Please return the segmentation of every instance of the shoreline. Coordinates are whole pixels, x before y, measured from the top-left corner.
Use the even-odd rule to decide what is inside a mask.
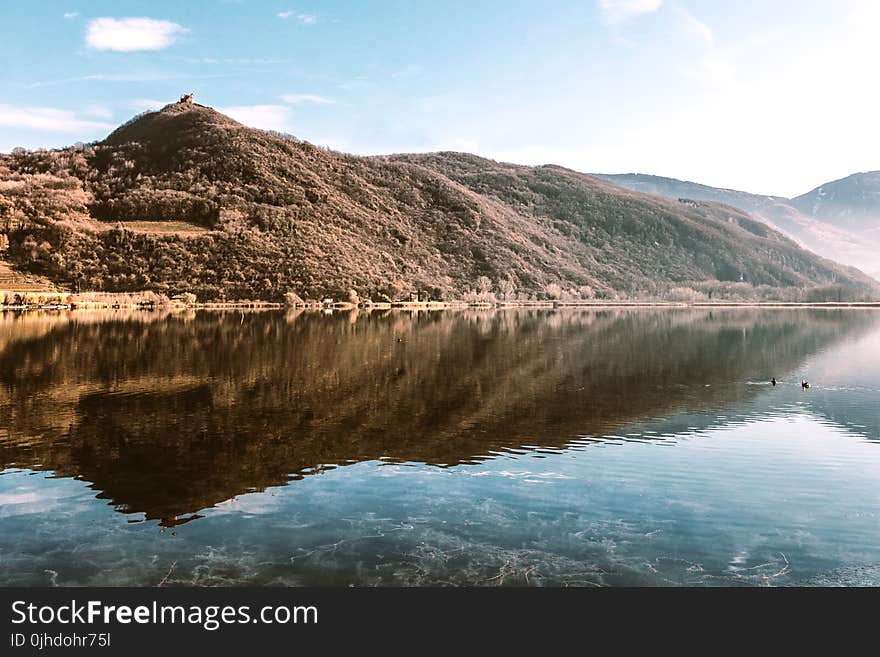
[[[246,299],[199,301],[195,294],[188,292],[169,294],[146,290],[122,292],[75,292],[46,286],[46,289],[30,290],[24,287],[0,289],[0,311],[131,309],[158,310],[248,310],[291,309],[316,311],[375,310],[414,310],[419,311],[473,309],[527,309],[670,308],[846,308],[861,309],[880,308],[880,299],[871,301],[812,301],[701,299],[682,300],[652,299],[611,299],[599,298],[581,299],[499,300],[492,295],[444,300],[392,300],[385,296],[381,301],[353,296],[350,300],[318,299],[304,299],[293,293],[286,294],[284,300],[273,301]]]
[[[660,301],[519,301],[488,303],[484,302],[472,303],[461,301],[437,302],[387,302],[354,304],[345,302],[327,303],[309,303],[290,305],[277,302],[243,300],[231,302],[212,302],[183,304],[178,302],[165,303],[85,302],[62,304],[36,304],[0,305],[0,312],[25,312],[39,310],[71,311],[112,310],[120,309],[154,311],[161,310],[276,310],[283,309],[307,311],[396,310],[423,311],[479,309],[492,310],[515,309],[606,309],[610,308],[633,309],[643,308],[648,309],[664,308],[677,309],[693,308],[726,309],[742,308],[783,309],[799,308],[812,309],[880,309],[880,301],[862,302],[790,302],[710,301],[684,302]]]

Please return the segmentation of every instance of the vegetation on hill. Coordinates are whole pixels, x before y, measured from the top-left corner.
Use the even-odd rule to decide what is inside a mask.
[[[586,249],[588,258],[615,289],[626,290],[634,280],[637,288],[659,295],[670,292],[669,282],[686,282],[707,293],[715,290],[726,296],[773,295],[779,292],[754,288],[808,286],[817,279],[833,283],[851,279],[870,286],[873,282],[859,272],[813,256],[776,231],[742,211],[716,202],[705,202],[691,198],[661,199],[642,193],[632,193],[593,177],[556,166],[528,167],[489,161],[472,155],[453,153],[394,156],[396,160],[418,163],[440,173],[482,195],[516,208],[520,214],[531,215],[537,223],[549,223],[572,239],[565,247],[573,252]],[[748,286],[730,285],[742,281]],[[813,290],[816,298],[824,293]]]
[[[74,290],[192,292],[202,300],[245,298],[281,300],[289,291],[306,298],[349,297],[352,290],[363,298],[453,297],[558,298],[657,297],[683,295],[830,300],[851,300],[877,294],[873,282],[857,272],[818,258],[738,210],[709,203],[680,203],[633,192],[559,167],[519,167],[459,154],[365,158],[330,152],[287,136],[248,128],[205,106],[179,103],[136,117],[100,142],[56,151],[17,151],[0,157],[0,231],[9,243],[4,256],[23,271],[44,275]]]

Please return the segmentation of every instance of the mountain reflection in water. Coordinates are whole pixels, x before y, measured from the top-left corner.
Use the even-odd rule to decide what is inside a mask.
[[[753,402],[765,388],[746,383],[786,377],[810,357],[843,338],[863,334],[876,323],[874,314],[842,311],[672,310],[407,312],[335,313],[331,316],[297,312],[160,314],[140,313],[4,315],[0,333],[0,468],[25,468],[84,480],[119,511],[174,526],[242,493],[260,491],[340,466],[371,460],[444,466],[476,463],[510,451],[554,452],[609,436],[621,427],[681,413],[707,421]]]
[[[607,310],[435,312],[253,313],[230,312],[162,313],[143,312],[4,314],[0,325],[0,475],[0,534],[0,557],[8,582],[31,584],[67,563],[76,574],[67,581],[103,583],[100,564],[127,545],[134,563],[156,562],[163,550],[183,550],[174,563],[191,548],[156,547],[146,537],[125,534],[65,481],[85,484],[130,522],[171,528],[193,520],[185,532],[202,547],[242,559],[258,544],[279,573],[219,575],[217,569],[195,564],[185,583],[289,583],[290,568],[311,583],[375,582],[359,570],[367,565],[383,573],[377,583],[502,583],[473,557],[452,574],[450,557],[433,553],[432,541],[469,545],[506,563],[541,553],[546,565],[524,565],[516,580],[528,584],[543,572],[546,583],[578,583],[594,575],[548,576],[552,568],[569,572],[578,561],[555,562],[588,531],[564,523],[601,523],[591,550],[641,545],[661,530],[617,524],[608,514],[644,513],[646,527],[662,505],[677,504],[669,517],[697,514],[667,538],[674,553],[718,542],[700,514],[737,498],[730,487],[763,476],[735,506],[714,510],[721,527],[736,527],[746,509],[772,507],[761,495],[810,500],[831,486],[873,486],[874,462],[828,440],[842,432],[871,442],[880,438],[876,400],[880,386],[880,316],[867,310]],[[76,518],[87,518],[103,536],[90,560],[70,564],[63,556],[33,557],[79,532]],[[662,574],[666,552],[649,561],[640,551],[615,583],[682,581],[694,573]],[[583,461],[595,448],[632,442],[673,446],[653,455],[628,449]],[[443,574],[415,577],[400,570],[414,556],[443,560]],[[365,538],[383,545],[340,561],[338,545]],[[389,533],[422,527],[421,540],[393,548]],[[118,566],[113,582],[143,584],[134,566]],[[751,572],[735,558],[711,577],[732,577]],[[296,532],[296,548],[288,524],[307,513],[318,514]],[[272,523],[265,519],[281,490],[290,490]],[[327,544],[337,562],[307,564]],[[824,477],[841,477],[845,467],[859,469],[846,481],[826,484]],[[527,459],[547,459],[544,469],[510,465]],[[685,446],[691,437],[726,436],[725,440]],[[823,524],[841,540],[839,513]],[[306,483],[344,465],[318,489]],[[557,493],[542,498],[535,484],[558,485]],[[856,547],[868,541],[862,525],[851,537]],[[773,550],[768,558],[777,572],[787,567]],[[815,382],[812,390],[799,389],[804,374]],[[815,568],[840,566],[811,556]],[[229,524],[234,511],[254,520]],[[48,473],[39,486],[27,473]],[[456,536],[437,539],[440,525]],[[809,514],[825,514],[817,502]]]

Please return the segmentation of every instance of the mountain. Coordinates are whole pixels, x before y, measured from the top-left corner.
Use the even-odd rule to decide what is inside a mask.
[[[55,151],[16,151],[0,158],[0,226],[9,241],[6,257],[17,268],[79,290],[194,292],[200,299],[237,298],[281,299],[287,291],[313,298],[350,294],[403,298],[420,291],[436,297],[460,297],[470,290],[525,297],[656,297],[675,293],[742,297],[835,300],[877,296],[877,284],[857,271],[817,257],[743,212],[717,203],[669,200],[628,190],[599,179],[555,166],[524,167],[454,153],[361,157],[328,151],[285,135],[248,128],[207,107],[182,101],[134,118],[97,143]]]
[[[842,179],[827,183],[807,193],[791,200],[791,204],[802,213],[829,224],[845,229],[866,233],[880,240],[880,170],[854,174]]]
[[[856,174],[846,179],[825,185],[794,199],[772,196],[757,195],[735,190],[720,188],[664,177],[642,174],[591,174],[632,190],[674,198],[687,198],[725,203],[744,211],[785,234],[806,248],[824,257],[856,267],[875,277],[880,277],[880,265],[876,256],[880,246],[880,171],[872,174]]]

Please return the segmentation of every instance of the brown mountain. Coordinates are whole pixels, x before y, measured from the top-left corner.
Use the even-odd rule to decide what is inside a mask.
[[[99,143],[56,151],[16,152],[0,157],[0,228],[10,241],[7,257],[17,268],[81,290],[194,292],[201,298],[281,298],[287,290],[311,297],[346,294],[351,288],[363,296],[401,297],[418,290],[437,296],[459,296],[474,288],[510,295],[611,297],[617,295],[654,297],[691,285],[724,294],[821,299],[861,298],[877,295],[876,283],[857,271],[820,258],[741,211],[714,203],[673,201],[630,191],[604,181],[554,166],[523,167],[452,153],[364,158],[327,151],[288,136],[247,128],[214,110],[191,103],[177,103],[133,119]]]

